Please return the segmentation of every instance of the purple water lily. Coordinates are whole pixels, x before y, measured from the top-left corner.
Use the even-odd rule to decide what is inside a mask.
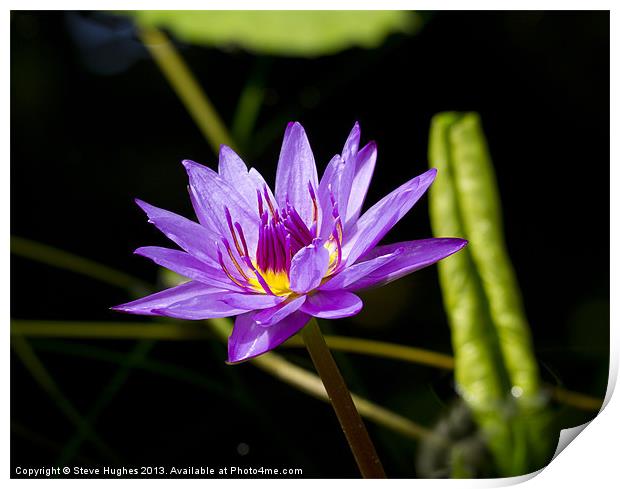
[[[127,313],[197,320],[230,316],[237,316],[228,344],[228,359],[231,363],[243,361],[273,349],[305,326],[312,316],[320,318],[341,318],[358,314],[363,304],[355,291],[385,284],[436,262],[460,250],[467,242],[457,238],[435,238],[376,246],[386,233],[407,213],[433,182],[437,170],[432,169],[408,181],[360,215],[376,162],[376,144],[372,141],[359,150],[360,128],[355,124],[340,155],[333,156],[319,182],[313,154],[303,127],[298,123],[289,123],[286,129],[279,159],[274,194],[256,169],[249,170],[237,154],[227,146],[221,146],[218,172],[189,160],[182,161],[189,175],[189,193],[199,223],[136,199],[152,223],[184,251],[152,246],[139,248],[135,252],[189,279],[186,283],[113,308]]]

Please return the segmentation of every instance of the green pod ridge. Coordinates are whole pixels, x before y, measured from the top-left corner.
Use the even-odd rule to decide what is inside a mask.
[[[450,158],[464,231],[470,242],[468,249],[472,257],[488,302],[490,315],[494,324],[508,375],[518,403],[525,407],[536,406],[542,403],[538,367],[533,351],[528,323],[525,315],[520,292],[504,241],[501,213],[501,205],[496,183],[495,175],[479,116],[473,112],[462,116],[451,128],[449,135]]]
[[[469,246],[460,252],[439,262],[439,273],[445,307],[449,314],[455,360],[455,376],[461,394],[475,411],[486,410],[502,402],[504,395],[504,387],[501,374],[501,360],[498,356],[494,344],[495,340],[490,319],[481,300],[482,295],[468,250]],[[450,161],[450,151],[448,139],[449,129],[460,117],[455,113],[445,113],[434,118],[430,136],[429,158],[432,164],[438,171],[438,176],[429,192],[429,206],[434,236],[465,236],[453,183]]]
[[[518,286],[504,243],[501,219],[501,208],[492,164],[478,115],[447,112],[436,115],[432,121],[429,139],[429,163],[438,170],[437,178],[429,192],[429,208],[434,236],[457,236],[470,240],[466,249],[438,263],[439,278],[450,328],[455,359],[455,378],[460,394],[471,409],[475,420],[484,434],[499,474],[505,476],[520,475],[539,468],[547,462],[553,450],[553,437],[549,435],[549,416],[543,405],[545,399],[540,393],[540,379]]]
[[[440,283],[442,288],[444,305],[448,314],[455,361],[455,380],[460,394],[472,410],[475,419],[485,435],[496,465],[501,473],[510,473],[512,463],[511,444],[511,434],[504,420],[502,405],[504,401],[505,383],[502,362],[490,317],[483,300],[484,296],[467,247],[459,252],[439,262],[438,267]],[[429,160],[438,171],[438,176],[429,191],[429,208],[434,236],[465,236],[454,186],[450,162],[451,154],[448,137],[450,128],[461,116],[456,113],[445,113],[434,117],[430,133]]]

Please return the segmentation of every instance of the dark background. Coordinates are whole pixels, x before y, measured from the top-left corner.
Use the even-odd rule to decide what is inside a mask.
[[[445,12],[424,15],[425,25],[416,36],[393,35],[377,50],[352,49],[317,59],[261,58],[267,73],[267,97],[254,136],[240,154],[272,183],[285,121],[300,120],[308,133],[320,169],[339,151],[355,119],[361,122],[363,142],[377,140],[379,151],[377,168],[367,201],[371,203],[427,168],[427,138],[431,116],[443,110],[475,110],[481,115],[496,170],[503,206],[506,240],[523,293],[538,358],[546,381],[603,398],[607,384],[609,307],[609,13]],[[74,252],[156,283],[157,266],[131,253],[138,246],[166,243],[133,203],[135,197],[192,217],[181,159],[188,158],[216,167],[215,155],[131,29],[98,13],[11,13],[11,233]],[[115,453],[111,460],[87,443],[71,446],[76,429],[11,354],[11,466],[52,465],[69,453],[72,464],[225,465],[303,468],[305,477],[357,476],[356,468],[330,407],[289,387],[249,365],[225,366],[225,346],[215,341],[163,342],[146,346],[148,358],[199,371],[216,386],[211,390],[134,367],[115,394],[94,416],[93,428]],[[451,353],[450,337],[434,266],[389,286],[363,295],[366,306],[361,315],[329,326],[339,334],[381,339]],[[108,311],[109,306],[128,301],[126,292],[71,273],[13,256],[11,262],[11,317],[21,319],[134,320]],[[391,361],[341,354],[336,356],[352,389],[429,428],[439,421],[455,399],[450,372]],[[93,347],[115,353],[133,351],[137,342],[37,339],[31,343],[61,389],[81,413],[88,414],[116,376],[120,366],[89,354]],[[256,56],[238,49],[215,49],[178,44],[180,50],[225,121],[230,124],[239,92],[257,64]],[[410,440],[368,423],[389,475],[414,478],[418,446]],[[431,237],[425,197],[387,238],[391,241]],[[94,49],[75,26],[85,19],[98,23],[110,39]],[[553,405],[564,427],[582,423],[593,416],[564,406]],[[278,351],[302,366],[312,367],[303,350]]]

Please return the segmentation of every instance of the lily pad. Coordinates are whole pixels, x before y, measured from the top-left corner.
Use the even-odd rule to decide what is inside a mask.
[[[141,27],[154,27],[166,29],[180,40],[190,43],[221,47],[239,47],[256,53],[285,56],[311,57],[332,54],[354,46],[373,48],[381,44],[388,35],[394,33],[414,33],[422,24],[420,16],[411,11],[167,11],[146,10],[128,12]]]

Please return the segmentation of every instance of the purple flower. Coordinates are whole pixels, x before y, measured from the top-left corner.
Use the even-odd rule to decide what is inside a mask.
[[[362,300],[355,294],[358,290],[385,284],[438,261],[460,250],[467,242],[461,238],[436,238],[376,246],[386,233],[407,213],[433,182],[437,170],[432,169],[408,181],[359,216],[374,169],[377,153],[374,141],[359,149],[360,127],[355,123],[341,154],[332,158],[319,182],[313,154],[303,127],[298,123],[288,123],[279,159],[274,194],[256,169],[251,169],[227,146],[221,146],[218,172],[189,160],[182,161],[189,175],[189,193],[199,224],[136,199],[150,221],[184,251],[152,246],[139,248],[135,252],[191,280],[186,283],[113,308],[127,313],[197,320],[237,315],[228,346],[228,360],[232,363],[249,359],[274,348],[303,328],[312,316],[331,319],[356,315],[362,308]]]

